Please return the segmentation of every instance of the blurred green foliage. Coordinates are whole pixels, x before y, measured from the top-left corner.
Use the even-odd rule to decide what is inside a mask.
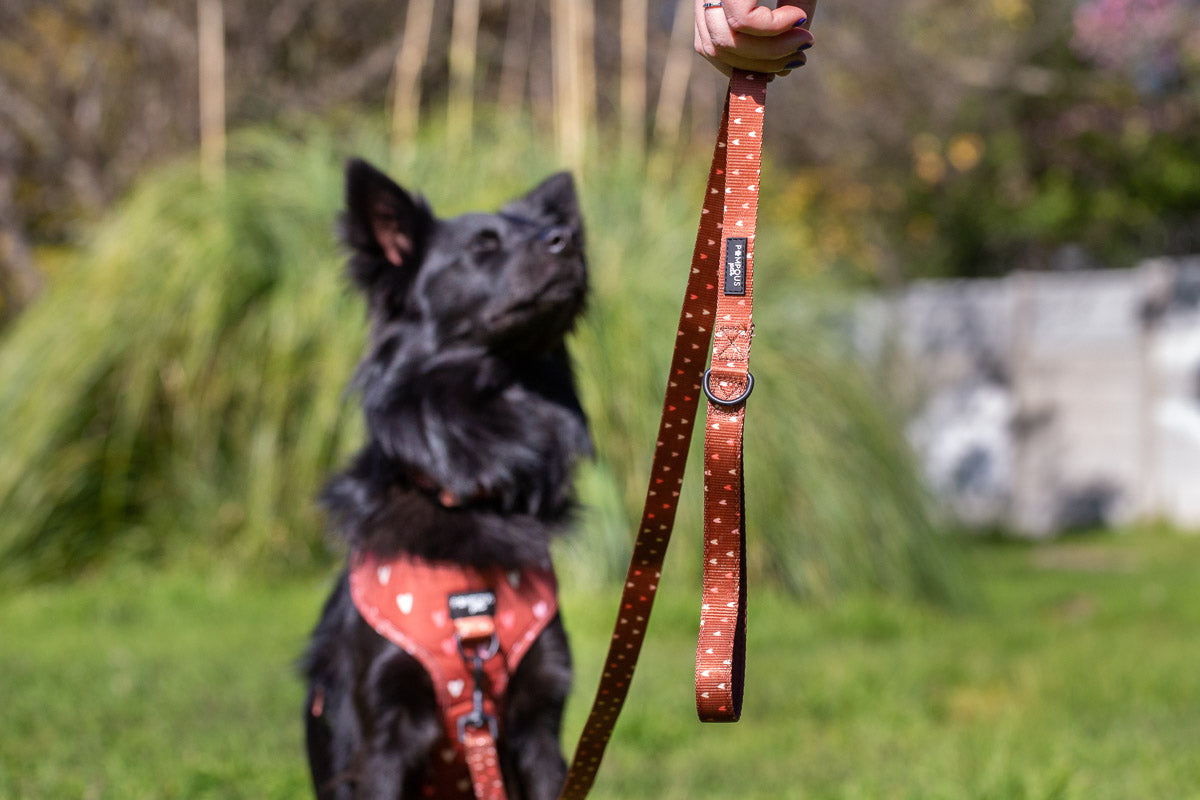
[[[364,339],[363,309],[343,279],[332,227],[341,196],[340,163],[354,152],[378,157],[385,149],[373,125],[359,123],[355,135],[307,122],[292,136],[254,132],[237,137],[224,188],[206,187],[186,163],[150,174],[96,231],[78,258],[0,340],[0,570],[14,577],[41,578],[69,574],[116,559],[227,561],[257,568],[304,568],[329,562],[313,498],[322,480],[361,438],[356,402],[343,392]],[[756,570],[809,597],[828,598],[863,587],[946,600],[958,587],[948,544],[933,526],[927,497],[895,421],[829,328],[842,300],[800,276],[795,249],[807,234],[795,225],[762,229],[758,269],[763,290],[754,363],[760,381],[748,422],[749,498]],[[590,413],[600,456],[581,471],[584,517],[579,535],[564,545],[564,568],[582,582],[620,575],[642,496],[702,187],[700,171],[675,184],[649,181],[638,163],[594,160],[582,181],[595,293],[591,309],[573,339],[584,403]],[[547,169],[544,142],[531,128],[508,121],[487,122],[492,146],[454,152],[433,132],[391,169],[402,183],[426,194],[440,214],[496,206],[540,180]],[[698,529],[698,473],[693,469],[679,526],[685,536]]]
[[[1055,81],[1045,94],[1013,99],[1012,118],[1008,126],[989,125],[964,112],[964,130],[943,140],[931,136],[914,142],[914,178],[909,196],[909,241],[927,256],[922,273],[961,276],[997,274],[1012,268],[1063,269],[1062,248],[1081,248],[1088,267],[1129,266],[1150,255],[1191,253],[1200,250],[1200,151],[1194,143],[1200,124],[1200,72],[1188,91],[1165,97],[1144,97],[1118,77],[1082,70],[1061,53]]]
[[[1121,267],[1146,257],[1200,252],[1200,150],[1195,144],[1200,117],[1200,14],[1193,0],[909,0],[859,0],[821,6],[809,65],[773,85],[767,146],[787,172],[768,210],[777,220],[810,222],[809,270],[870,287],[893,287],[915,277],[984,275],[1064,266],[1064,249],[1080,264]],[[0,273],[0,326],[24,305],[42,275],[53,277],[59,265],[47,248],[73,243],[81,219],[94,222],[150,165],[196,147],[198,127],[195,3],[178,0],[74,0],[68,3],[10,0],[0,6]],[[301,1],[248,0],[226,4],[226,110],[231,128],[385,108],[395,56],[403,38],[407,1],[385,4],[346,0],[335,9]],[[511,62],[523,65],[507,105],[533,113],[545,128],[554,117],[552,33],[545,5],[506,0],[484,4],[479,24],[474,93],[479,115],[492,113]],[[623,80],[621,25],[596,25],[596,114],[588,134],[594,141],[617,136]],[[437,4],[418,106],[423,119],[445,116],[452,4]],[[644,134],[653,129],[675,7],[673,0],[649,0]],[[666,120],[667,127],[708,137],[719,106],[720,76],[695,57],[682,119]],[[645,138],[621,130],[629,145],[642,150]],[[620,14],[605,7],[603,21],[617,23]]]
[[[348,418],[338,392],[358,343],[354,323],[362,314],[340,286],[330,231],[341,186],[327,159],[330,144],[302,147],[251,135],[225,192],[204,187],[190,165],[175,166],[148,177],[103,225],[40,301],[7,332],[0,351],[5,458],[0,464],[0,499],[6,512],[0,535],[7,570],[41,575],[76,569],[114,553],[151,556],[189,541],[205,551],[230,544],[291,562],[308,562],[313,557],[311,494],[338,445]]]
[[[896,287],[913,278],[985,276],[1023,270],[1129,266],[1146,257],[1200,252],[1200,80],[1200,12],[1192,0],[987,0],[977,3],[919,0],[899,5],[878,0],[823,6],[815,29],[818,42],[801,77],[778,82],[779,108],[795,109],[766,139],[788,155],[790,179],[778,195],[778,213],[811,222],[817,265],[865,287]]]

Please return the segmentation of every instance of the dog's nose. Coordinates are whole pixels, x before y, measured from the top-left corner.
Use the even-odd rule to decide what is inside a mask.
[[[548,251],[554,255],[563,254],[574,247],[574,230],[566,225],[550,228],[543,232],[541,238]]]

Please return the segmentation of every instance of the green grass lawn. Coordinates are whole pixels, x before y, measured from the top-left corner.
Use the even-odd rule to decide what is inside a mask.
[[[592,796],[606,798],[1200,798],[1200,539],[1163,534],[1124,534],[1037,547],[973,544],[966,559],[982,597],[979,610],[953,613],[883,600],[861,599],[830,608],[805,607],[752,586],[748,683],[743,722],[734,726],[704,726],[694,721],[690,685],[696,621],[696,589],[668,573],[635,685]],[[71,584],[0,595],[0,798],[294,798],[308,796],[299,718],[301,687],[292,667],[325,593],[328,579],[308,577],[285,582],[127,568]],[[593,690],[617,595],[567,591],[563,604],[577,659],[577,692],[569,711],[567,736],[577,734]]]

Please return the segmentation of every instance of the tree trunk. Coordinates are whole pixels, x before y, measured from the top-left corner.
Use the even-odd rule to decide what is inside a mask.
[[[469,142],[473,121],[473,109],[475,86],[477,40],[480,21],[480,0],[454,0],[449,59],[450,82],[447,115],[448,136],[456,143]]]
[[[622,146],[640,157],[644,150],[647,91],[646,69],[647,65],[647,0],[622,0],[621,15],[621,49],[620,110]]]
[[[579,91],[579,77],[573,52],[572,7],[575,0],[551,0],[551,16],[553,60],[552,76],[553,80],[555,133],[560,158],[573,165],[581,153],[581,121],[577,103]]]
[[[433,0],[409,0],[404,25],[403,38],[395,59],[391,116],[391,148],[393,161],[398,162],[402,151],[415,137],[418,128],[420,112],[420,79],[428,54],[435,5]]]
[[[530,0],[512,0],[509,4],[509,12],[501,75],[497,94],[500,107],[506,111],[517,112],[523,107],[534,40],[535,22],[535,10]]]
[[[588,124],[595,116],[594,7],[592,0],[552,0],[552,23],[554,47],[554,83],[556,130],[560,155],[570,168],[578,173],[582,169],[586,148]]]
[[[579,73],[580,110],[585,138],[588,131],[596,127],[597,91],[595,49],[595,7],[594,0],[575,0],[572,6],[577,16],[574,44]]]
[[[678,0],[655,116],[655,143],[667,155],[673,153],[678,145],[681,122],[690,77],[695,56],[692,45],[693,19],[692,0]]]
[[[223,183],[226,152],[224,12],[222,0],[198,0],[197,13],[199,81],[200,152],[202,175],[211,184]]]

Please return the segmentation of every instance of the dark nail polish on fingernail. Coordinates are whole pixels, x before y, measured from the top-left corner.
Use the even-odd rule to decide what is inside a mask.
[[[809,43],[804,43],[798,47],[796,53],[802,53],[811,48],[813,44]]]
[[[788,70],[795,69],[804,66],[806,62],[803,60],[796,60],[798,61],[793,61],[785,65],[785,69]]]
[[[807,22],[807,18],[803,18],[795,23],[792,28],[800,28],[804,27]]]

